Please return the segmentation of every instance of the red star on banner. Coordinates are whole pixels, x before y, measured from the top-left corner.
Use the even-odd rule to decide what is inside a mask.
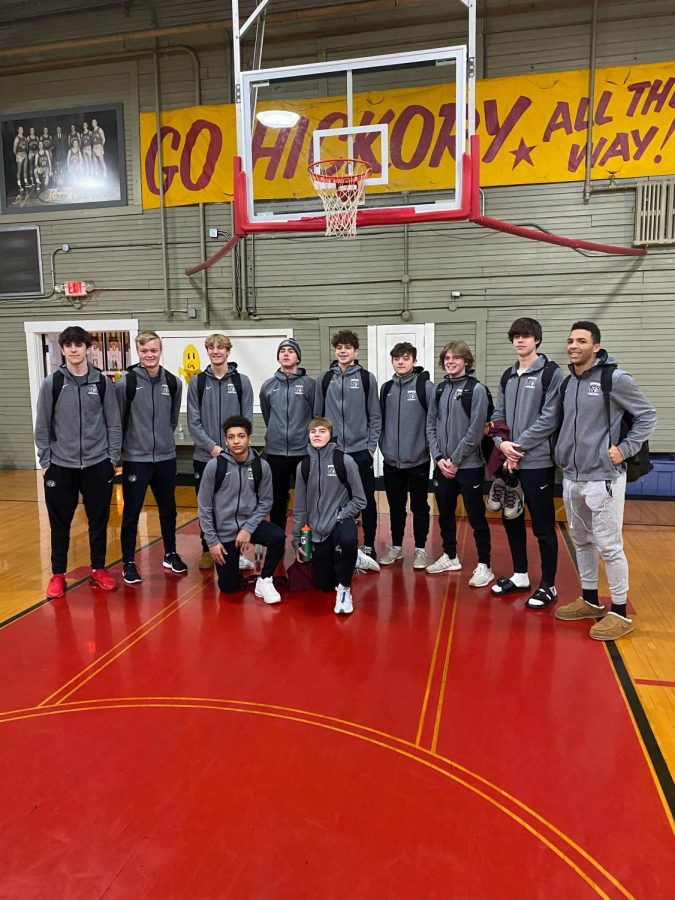
[[[515,159],[512,169],[514,169],[524,160],[532,166],[534,165],[530,156],[530,153],[535,149],[537,145],[527,146],[523,138],[521,138],[518,148],[509,152],[514,155]]]

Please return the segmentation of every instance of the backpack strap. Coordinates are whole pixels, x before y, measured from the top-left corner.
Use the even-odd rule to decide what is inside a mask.
[[[255,493],[257,502],[259,502],[260,496],[260,487],[262,479],[262,462],[260,457],[256,452],[251,467],[253,475]]]
[[[462,408],[469,419],[471,418],[472,402],[474,389],[477,382],[474,378],[467,379],[465,386],[462,390],[460,397]]]
[[[444,390],[445,386],[445,381],[441,381],[436,387],[435,392],[435,402],[437,410],[438,410],[442,394]]]
[[[305,485],[307,485],[309,476],[310,466],[310,460],[309,456],[304,456],[301,462],[301,474]]]
[[[383,433],[385,429],[386,400],[393,387],[393,380],[388,380],[381,388],[380,396],[382,431]]]
[[[227,473],[228,465],[228,460],[223,454],[219,454],[216,458],[216,471],[214,487],[214,495],[219,491],[222,486],[224,480]]]
[[[365,411],[368,426],[370,424],[369,395],[371,383],[370,382],[370,373],[366,370],[362,368],[360,371],[360,375],[364,394],[365,406]]]
[[[203,370],[197,374],[197,383],[198,403],[200,410],[201,410],[206,383],[206,374]]]
[[[56,439],[54,423],[54,415],[57,401],[63,388],[65,379],[63,371],[59,369],[53,373],[52,388],[52,410],[50,428],[50,438],[53,442]]]
[[[321,384],[322,390],[322,411],[321,413],[322,417],[325,417],[326,405],[326,393],[329,386],[332,380],[333,374],[332,370],[328,370],[323,376]]]
[[[505,394],[507,384],[511,376],[512,372],[512,367],[508,367],[504,372],[501,377],[500,382],[500,386],[503,394]]]
[[[344,458],[344,452],[338,448],[336,448],[333,453],[333,458],[335,465],[336,474],[341,482],[346,488],[351,502],[352,497],[352,492],[347,473]]]
[[[607,420],[608,434],[608,446],[612,446],[611,433],[611,416],[610,397],[612,389],[613,375],[617,367],[614,363],[602,367],[601,374],[601,388],[603,395],[605,411]]]
[[[550,386],[555,371],[559,369],[558,365],[555,361],[547,359],[543,369],[541,382],[542,390],[542,394],[539,407],[539,411],[540,415],[545,403],[547,392]]]
[[[134,401],[137,388],[137,378],[132,366],[128,371],[126,376],[125,393],[125,407],[123,423],[123,434],[126,433],[130,419],[131,409],[131,405]]]
[[[235,388],[238,400],[239,405],[240,415],[244,414],[243,413],[243,401],[242,403],[243,392],[241,376],[237,370],[232,370],[231,380]]]
[[[426,415],[428,411],[428,404],[426,394],[426,382],[430,380],[430,374],[427,370],[418,373],[416,381],[416,389],[418,400],[423,408]]]
[[[177,392],[178,386],[177,378],[170,371],[163,370],[168,387],[171,399],[174,400],[176,396]]]

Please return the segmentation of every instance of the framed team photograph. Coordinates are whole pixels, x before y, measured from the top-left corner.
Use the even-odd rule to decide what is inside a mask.
[[[85,105],[77,108],[0,115],[0,208],[3,213],[44,212],[78,208],[94,208],[127,205],[124,145],[123,108],[121,103]]]

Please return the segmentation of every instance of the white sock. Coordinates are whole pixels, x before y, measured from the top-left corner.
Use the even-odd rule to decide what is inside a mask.
[[[517,587],[524,588],[530,583],[529,576],[527,572],[523,573],[514,573],[510,579]]]

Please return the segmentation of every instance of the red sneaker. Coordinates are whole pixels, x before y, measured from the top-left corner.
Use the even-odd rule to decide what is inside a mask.
[[[49,599],[54,599],[63,597],[66,589],[66,580],[64,574],[53,574],[48,584],[46,592],[46,597]]]
[[[89,582],[94,585],[104,590],[113,590],[117,587],[117,583],[113,576],[111,576],[105,568],[100,569],[93,569],[90,575]]]

